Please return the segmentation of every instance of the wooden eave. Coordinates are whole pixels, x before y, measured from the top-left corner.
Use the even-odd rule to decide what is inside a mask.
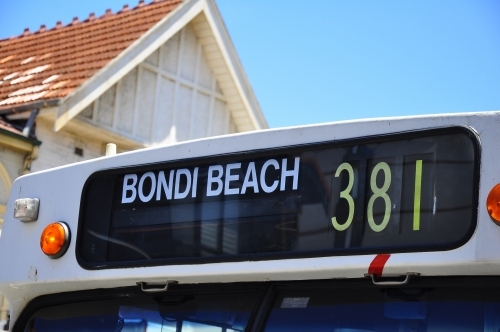
[[[146,145],[136,141],[133,137],[128,137],[123,133],[114,132],[108,128],[102,128],[81,117],[76,117],[70,121],[64,126],[63,130],[68,133],[78,136],[78,135],[87,134],[92,140],[107,143],[113,143],[117,145],[119,150],[128,151],[147,147]],[[50,123],[54,123],[56,116],[56,109],[48,109],[41,112],[37,119]]]
[[[42,143],[37,140],[13,133],[11,131],[5,130],[0,128],[0,146],[4,146],[24,153],[30,153],[33,149],[34,146],[38,146]]]

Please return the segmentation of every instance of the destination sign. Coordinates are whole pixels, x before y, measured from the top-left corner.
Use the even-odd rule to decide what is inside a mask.
[[[409,252],[451,249],[461,245],[470,238],[476,223],[479,144],[475,134],[464,127],[452,127],[336,142],[326,142],[251,152],[247,151],[226,155],[100,171],[90,176],[83,190],[77,245],[77,259],[84,268],[105,268],[167,264],[312,257],[389,252]]]
[[[208,197],[234,195],[245,195],[247,191],[255,193],[262,191],[266,193],[272,193],[277,190],[285,192],[287,178],[292,177],[291,188],[297,191],[299,173],[300,157],[295,157],[293,161],[293,169],[287,169],[288,159],[284,158],[279,161],[275,159],[268,159],[262,164],[256,163],[259,168],[258,172],[254,161],[223,164],[209,165],[206,176],[206,190],[200,194]],[[189,196],[195,198],[198,194],[198,188],[199,166],[191,169],[187,168],[172,169],[168,171],[166,176],[165,171],[147,172],[140,175],[136,173],[126,174],[123,181],[122,188],[121,204],[127,204],[139,201],[143,203],[154,201],[184,199]],[[270,182],[265,181],[267,176],[273,178]],[[276,171],[278,171],[278,178],[276,178]],[[270,172],[275,174],[269,176]]]

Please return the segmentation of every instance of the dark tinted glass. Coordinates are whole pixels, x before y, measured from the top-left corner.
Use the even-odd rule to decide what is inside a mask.
[[[381,331],[388,332],[439,331],[498,331],[500,327],[500,291],[496,289],[458,288],[435,288],[379,289],[375,288],[357,289],[335,289],[282,291],[276,299],[264,331],[269,332],[317,331],[356,332]]]
[[[465,243],[472,233],[475,226],[479,150],[476,138],[472,132],[460,127],[399,134],[352,141],[323,143],[185,161],[134,167],[99,172],[90,177],[83,192],[77,255],[83,267],[98,268],[151,264],[171,264],[198,261],[224,261],[389,252],[421,251],[451,249]]]
[[[242,292],[234,294],[200,294],[156,295],[155,297],[125,298],[110,300],[88,301],[47,307],[36,312],[27,323],[24,331],[48,332],[97,331],[123,332],[140,331],[220,331],[244,331],[250,316],[256,305],[259,296],[258,292],[249,293]]]

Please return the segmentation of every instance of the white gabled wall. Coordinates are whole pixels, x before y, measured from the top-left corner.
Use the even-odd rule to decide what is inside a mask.
[[[37,138],[43,143],[40,147],[38,158],[33,161],[31,167],[31,172],[39,171],[81,161],[103,156],[103,143],[98,141],[92,140],[92,137],[84,137],[64,131],[54,132],[52,122],[37,120],[37,126],[36,130]],[[75,148],[80,148],[83,152],[83,156],[80,156],[75,153]]]
[[[204,137],[237,132],[236,126],[230,115],[225,98],[217,84],[214,74],[206,59],[201,45],[193,27],[189,24],[148,57],[145,61],[131,71],[102,95],[79,115],[79,119],[84,119],[102,128],[149,146],[171,143]]]

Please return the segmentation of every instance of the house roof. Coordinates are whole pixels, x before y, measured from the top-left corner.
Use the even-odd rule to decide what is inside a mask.
[[[0,145],[5,144],[12,145],[20,150],[31,151],[31,146],[35,145],[39,145],[42,143],[39,141],[31,134],[27,137],[24,136],[22,130],[0,117]],[[5,136],[15,138],[15,141],[10,140],[5,138]],[[25,143],[31,144],[26,146]]]
[[[9,132],[13,134],[21,136],[22,135],[22,131],[17,128],[15,128],[12,124],[7,122],[1,118],[0,119],[0,131]]]
[[[43,26],[37,31],[32,33],[26,30],[21,36],[0,40],[0,110],[16,108],[40,102],[45,102],[62,99],[67,96],[143,35],[147,31],[161,20],[178,6],[183,0],[156,0],[149,4],[141,0],[137,6],[133,8],[126,6],[119,12],[113,15],[109,9],[102,17],[96,17],[92,13],[88,18],[81,22],[76,18],[66,26],[62,26],[59,21],[55,27],[48,29]]]
[[[67,125],[71,126],[80,125],[78,119],[70,121],[188,24],[192,24],[207,60],[221,89],[232,117],[239,131],[264,129],[268,127],[214,0],[154,0],[147,5],[142,0],[132,10],[126,6],[120,12],[113,14],[109,11],[98,19],[92,15],[81,23],[76,20],[64,27],[59,25],[49,30],[44,28],[34,33],[27,31],[21,36],[0,41],[0,115],[4,114],[11,119],[24,110],[46,108],[39,116],[54,122],[54,130],[57,131]],[[123,132],[115,132],[119,137]]]

